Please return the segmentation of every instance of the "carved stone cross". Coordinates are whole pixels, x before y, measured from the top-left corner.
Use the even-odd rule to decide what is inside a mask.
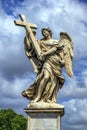
[[[37,42],[37,40],[35,39],[35,36],[33,35],[33,33],[32,33],[32,29],[37,29],[37,26],[36,25],[28,22],[28,23],[24,15],[19,15],[22,21],[19,21],[19,20],[14,20],[14,22],[16,25],[25,27],[25,29],[27,30],[28,33],[29,33],[32,43],[33,48],[38,58],[39,57],[41,53],[41,50]],[[31,28],[32,28],[32,29]]]

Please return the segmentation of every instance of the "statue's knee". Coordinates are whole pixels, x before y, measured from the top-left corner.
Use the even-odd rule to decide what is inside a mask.
[[[51,83],[55,86],[56,86],[56,82]]]
[[[48,81],[49,77],[50,76],[46,76],[45,74],[44,81]]]

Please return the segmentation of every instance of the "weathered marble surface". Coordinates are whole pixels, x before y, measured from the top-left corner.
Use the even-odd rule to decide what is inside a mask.
[[[64,106],[60,104],[54,103],[49,103],[45,102],[41,101],[43,102],[39,101],[41,102],[36,102],[32,103],[32,101],[28,106],[27,104],[27,108],[34,108],[38,109],[45,108],[45,109],[50,108],[64,108]]]
[[[28,115],[28,129],[26,130],[62,130],[60,129],[61,123],[61,116],[65,115],[64,114],[64,109],[62,108],[57,109],[59,108],[52,108],[50,109],[25,109],[25,111]]]

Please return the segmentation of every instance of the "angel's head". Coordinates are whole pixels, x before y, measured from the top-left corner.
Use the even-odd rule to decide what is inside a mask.
[[[52,30],[51,32],[50,28],[43,28],[41,31],[43,36],[46,37],[50,36],[52,39]]]
[[[65,32],[60,32],[60,39],[69,39],[67,40],[72,41],[71,37]]]

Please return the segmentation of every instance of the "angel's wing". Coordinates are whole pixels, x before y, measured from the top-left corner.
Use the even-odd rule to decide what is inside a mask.
[[[67,74],[71,77],[73,77],[72,63],[72,60],[74,56],[73,48],[73,44],[71,39],[69,35],[66,33],[61,32],[63,33],[62,43],[64,44],[63,53],[63,58],[65,62],[65,66]],[[64,37],[64,35],[65,35],[65,36]]]

